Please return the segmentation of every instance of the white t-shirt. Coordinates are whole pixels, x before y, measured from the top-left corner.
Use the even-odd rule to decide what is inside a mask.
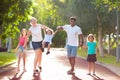
[[[43,41],[46,42],[50,42],[51,45],[52,43],[53,34],[50,35],[46,34],[45,33],[45,37]]]
[[[39,42],[43,40],[41,29],[41,24],[37,24],[37,26],[36,27],[32,27],[32,26],[28,29],[31,31],[32,37],[32,41],[35,42]]]
[[[76,25],[73,27],[70,25],[65,25],[64,24],[63,29],[66,31],[68,40],[67,39],[67,44],[71,46],[78,46],[79,44],[79,35],[82,34],[81,28],[80,27]]]

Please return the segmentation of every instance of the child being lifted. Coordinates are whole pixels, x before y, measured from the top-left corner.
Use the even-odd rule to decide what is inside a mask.
[[[44,39],[42,45],[42,50],[44,53],[44,48],[47,47],[47,54],[46,52],[47,55],[50,54],[50,50],[49,52],[52,42],[52,39],[57,31],[56,29],[55,33],[52,29],[48,28],[46,29],[44,29],[44,35],[45,33]]]

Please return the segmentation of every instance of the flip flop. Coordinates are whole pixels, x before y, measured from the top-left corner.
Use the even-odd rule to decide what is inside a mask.
[[[71,70],[70,70],[66,73],[70,75],[76,74]]]

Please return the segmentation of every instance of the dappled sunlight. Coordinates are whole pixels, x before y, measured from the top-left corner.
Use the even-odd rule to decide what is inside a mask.
[[[64,0],[60,0],[60,2],[64,3],[66,1]]]

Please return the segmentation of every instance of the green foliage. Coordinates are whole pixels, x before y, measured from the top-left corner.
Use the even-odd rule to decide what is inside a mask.
[[[0,4],[0,26],[0,38],[4,39],[9,36],[13,37],[15,39],[17,33],[19,33],[22,28],[27,28],[30,26],[28,21],[31,15],[37,18],[39,23],[46,25],[54,30],[56,30],[56,27],[59,26],[67,24],[69,24],[69,17],[73,15],[77,17],[77,25],[79,25],[81,27],[82,31],[85,36],[89,34],[89,33],[98,34],[98,26],[97,15],[99,15],[102,29],[102,35],[105,36],[106,34],[110,34],[115,32],[114,26],[115,28],[116,24],[116,17],[115,10],[116,8],[119,9],[119,4],[120,4],[119,0],[2,0]],[[64,32],[61,32],[57,33],[53,40],[55,43],[56,46],[57,42],[55,41],[59,41],[64,42],[66,37],[66,33],[65,35]],[[64,46],[64,43],[63,44]]]
[[[41,24],[45,24],[46,25],[54,30],[55,30],[57,26],[62,25],[69,24],[69,17],[73,15],[77,17],[77,25],[79,25],[81,27],[82,31],[85,36],[89,34],[89,33],[98,34],[98,22],[97,17],[99,14],[101,25],[102,29],[102,33],[101,35],[105,36],[107,34],[114,33],[115,31],[114,27],[116,26],[116,17],[115,10],[110,10],[110,8],[113,5],[119,5],[115,3],[117,2],[116,1],[106,0],[95,0],[97,1],[91,0],[39,0],[34,0],[33,16],[36,17]],[[56,41],[60,41],[58,40],[60,36],[58,36],[62,33],[57,33],[57,34],[54,39]],[[65,34],[64,33],[62,36],[65,41]],[[62,39],[59,40],[62,41]],[[98,37],[97,35],[96,37]],[[111,6],[110,5],[111,3]]]
[[[1,36],[0,38],[3,40],[5,40],[6,37],[12,37],[13,39],[15,38],[17,33],[20,32],[19,27],[18,27],[20,23],[25,22],[27,21],[25,20],[28,20],[30,15],[32,14],[32,1],[30,0],[2,0],[0,3],[0,18],[1,16],[0,21],[0,36]]]
[[[119,4],[120,6],[120,1],[118,0],[96,0],[92,2],[92,3],[96,5],[96,9],[97,8],[104,6],[102,7],[108,7],[109,8],[108,11],[110,11],[114,9],[120,9]]]
[[[0,21],[1,22],[0,26],[2,30],[1,29],[2,33],[2,34],[6,34],[6,36],[12,36],[12,34],[14,34],[19,31],[18,27],[17,27],[21,21],[23,22],[27,20],[29,15],[32,13],[30,13],[32,9],[31,6],[32,6],[32,2],[28,0],[23,0],[25,1],[21,0],[2,0],[1,2],[0,9],[0,13],[1,11],[0,16],[1,16]]]
[[[103,35],[106,34],[114,33],[115,32],[116,20],[116,9],[120,10],[119,9],[120,1],[118,0],[96,0],[94,1],[94,0],[90,2],[94,5],[94,9],[98,12],[97,13],[100,17],[101,18],[101,22],[103,30],[104,30]]]
[[[55,31],[57,26],[59,26],[65,24],[63,17],[61,17],[58,13],[58,11],[59,7],[51,0],[39,0],[41,1],[35,0],[34,5],[33,11],[33,15],[32,16],[37,18],[38,22],[39,23],[47,26],[51,28]],[[60,32],[58,33],[57,33],[53,39],[53,45],[52,43],[53,48],[54,46],[58,47],[62,47],[65,46],[65,40],[66,36],[64,32]],[[68,18],[66,21],[68,22]]]
[[[0,55],[0,66],[4,66],[11,63],[16,61],[16,58],[15,53],[13,53],[1,52]]]

